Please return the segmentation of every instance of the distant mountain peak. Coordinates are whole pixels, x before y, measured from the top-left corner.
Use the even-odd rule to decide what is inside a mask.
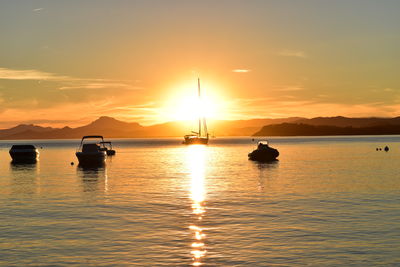
[[[122,122],[112,117],[106,116],[100,116],[99,118],[94,121],[94,122],[101,121],[117,121]]]
[[[120,124],[124,124],[127,123],[116,119],[112,117],[106,116],[102,116],[97,119],[91,122],[90,125],[101,125]]]
[[[16,126],[9,129],[22,129],[26,130],[24,129],[33,130],[31,129],[36,130],[49,130],[54,128],[49,127],[45,127],[32,124],[20,124]]]
[[[133,127],[131,126],[138,127],[142,127],[139,123],[135,122],[127,122],[116,119],[112,117],[106,116],[102,116],[92,122],[88,125],[83,127],[91,126],[92,127],[129,127],[127,126]]]
[[[19,124],[13,128],[17,128],[18,126],[18,128],[29,127],[36,126],[33,124],[25,124],[21,123],[23,124]]]

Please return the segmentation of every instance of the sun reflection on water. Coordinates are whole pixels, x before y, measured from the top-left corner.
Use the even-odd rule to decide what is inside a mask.
[[[202,260],[205,256],[207,251],[206,250],[204,241],[206,236],[201,225],[201,222],[206,211],[205,202],[205,169],[206,151],[207,147],[202,145],[195,145],[188,147],[187,162],[190,173],[191,182],[190,197],[192,201],[192,209],[193,219],[192,223],[189,227],[193,234],[193,242],[191,243],[190,250],[193,266],[198,266],[202,265]]]

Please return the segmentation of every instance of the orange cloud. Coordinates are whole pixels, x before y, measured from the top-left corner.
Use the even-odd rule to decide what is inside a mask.
[[[283,50],[281,51],[277,54],[281,56],[292,57],[303,58],[307,58],[307,57],[306,53],[302,51],[290,50]]]
[[[251,71],[252,70],[246,69],[233,69],[232,72],[239,73],[247,73]]]

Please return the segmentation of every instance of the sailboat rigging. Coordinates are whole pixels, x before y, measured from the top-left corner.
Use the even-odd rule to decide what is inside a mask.
[[[199,114],[198,123],[198,131],[196,132],[192,131],[192,134],[186,135],[185,134],[183,143],[187,145],[196,144],[208,144],[209,136],[209,134],[207,129],[206,118],[203,116],[202,118]],[[198,95],[199,101],[201,98],[200,79],[198,77]],[[202,129],[204,130],[202,133]]]

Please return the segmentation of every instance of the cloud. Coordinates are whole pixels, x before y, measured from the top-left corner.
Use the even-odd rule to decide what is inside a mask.
[[[138,110],[152,110],[157,108],[157,106],[155,102],[148,102],[148,103],[133,105],[120,106],[113,108],[116,110],[123,110],[127,111]]]
[[[60,85],[59,90],[74,90],[89,89],[87,90],[96,89],[103,89],[116,88],[130,90],[137,90],[144,89],[143,87],[131,85],[129,82],[112,80],[102,79],[89,79],[72,77],[63,75],[59,75],[54,73],[45,72],[38,70],[19,70],[4,68],[0,68],[0,80],[39,81],[39,82],[44,81],[58,82]]]
[[[65,90],[74,90],[89,89],[87,90],[96,89],[105,89],[116,88],[130,90],[139,90],[144,89],[143,87],[133,86],[129,84],[110,81],[104,81],[102,82],[80,82],[79,84],[62,86],[58,88],[58,89],[62,91]]]
[[[300,86],[288,86],[286,87],[278,87],[274,89],[277,91],[283,91],[287,92],[296,91],[300,91],[304,90],[304,87]]]
[[[75,79],[67,76],[63,76],[51,73],[39,71],[37,70],[19,70],[4,68],[0,68],[0,79],[11,80],[42,80],[61,81],[65,81],[72,80]]]
[[[27,112],[24,107],[5,107],[0,105],[0,128],[5,128],[14,126],[22,122],[32,122],[39,123],[44,126],[63,127],[67,124],[71,127],[81,126],[92,121],[100,116],[109,116],[117,118],[123,118],[130,122],[134,120],[141,123],[153,123],[157,120],[155,108],[152,108],[153,103],[149,103],[141,104],[139,101],[135,103],[136,97],[125,94],[120,97],[92,98],[82,102],[67,102],[59,103],[55,106],[39,106],[32,109]],[[139,117],[144,119],[135,120]]]
[[[388,92],[393,92],[396,91],[392,88],[384,88],[383,91]]]
[[[302,51],[288,50],[283,50],[279,52],[278,55],[288,57],[289,57],[306,58],[307,58],[307,57],[306,53]]]
[[[233,69],[232,72],[239,73],[247,73],[251,71],[252,70],[246,69]]]
[[[326,98],[330,96],[327,94],[318,94],[317,97],[320,98]]]
[[[79,125],[89,122],[101,115],[106,115],[119,118],[126,117],[145,118],[140,121],[149,123],[157,119],[155,109],[149,102],[149,97],[143,91],[143,87],[140,81],[130,80],[119,80],[84,78],[75,77],[32,69],[21,70],[1,67],[0,72],[0,86],[6,85],[4,89],[0,89],[0,117],[2,121],[0,123],[3,127],[14,126],[16,121],[34,121],[53,126],[61,126],[70,120],[70,124]]]

